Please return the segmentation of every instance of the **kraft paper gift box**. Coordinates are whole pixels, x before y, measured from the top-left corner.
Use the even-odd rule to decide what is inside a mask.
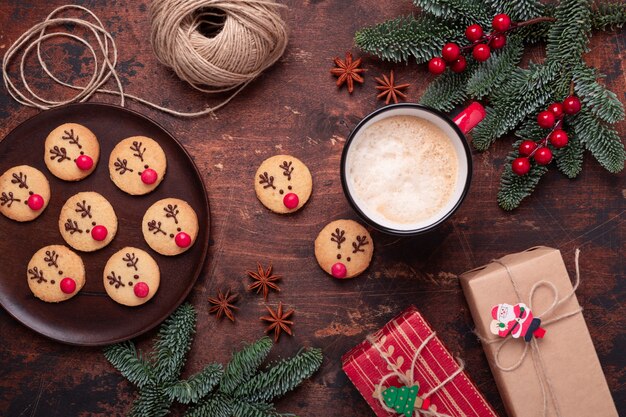
[[[461,284],[493,374],[507,411],[511,417],[618,417],[617,412],[576,296],[566,297],[573,292],[573,286],[559,251],[548,247],[536,247],[520,253],[508,255],[483,267],[467,272],[461,276]],[[492,326],[501,320],[493,306],[504,304],[512,305],[524,303],[535,317],[540,316],[545,334],[540,338],[530,336],[530,343],[521,338],[501,337],[491,332]],[[547,311],[552,302],[564,300],[551,311]],[[544,413],[544,398],[547,405]],[[498,348],[500,352],[496,362]],[[513,328],[511,334],[517,333]]]
[[[400,387],[404,385],[400,379],[396,377],[385,379],[389,373],[395,369],[403,375],[409,375],[413,359],[417,358],[414,370],[413,379],[419,387],[419,395],[423,395],[451,377],[450,381],[444,384],[429,397],[425,403],[418,399],[418,410],[411,409],[409,415],[418,416],[419,409],[424,409],[430,403],[431,410],[441,414],[427,414],[430,415],[446,415],[454,417],[497,417],[497,415],[441,341],[435,334],[432,328],[415,307],[411,306],[389,322],[381,329],[344,355],[342,359],[344,371],[378,417],[401,416],[396,412],[390,412],[381,406],[377,386],[383,389],[393,386]],[[424,347],[418,352],[419,348],[424,342]]]

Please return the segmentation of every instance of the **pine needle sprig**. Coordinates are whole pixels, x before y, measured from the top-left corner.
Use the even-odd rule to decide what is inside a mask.
[[[572,179],[577,177],[582,170],[582,166],[584,153],[584,148],[576,132],[571,129],[568,129],[568,135],[569,141],[567,146],[563,148],[554,151],[554,157],[558,168],[563,174]]]
[[[146,386],[149,381],[153,378],[153,371],[150,363],[141,352],[136,349],[134,344],[130,342],[125,342],[108,347],[105,351],[105,356],[112,365],[122,373],[122,375],[139,388]]]
[[[268,337],[264,337],[256,342],[243,348],[243,349],[233,354],[231,360],[226,368],[224,375],[220,383],[220,390],[225,393],[232,394],[235,389],[239,387],[241,383],[250,378],[257,370],[267,357],[273,345],[272,340]]]
[[[622,2],[612,3],[603,3],[595,4],[595,7],[592,11],[591,19],[592,23],[591,25],[593,30],[603,30],[601,31],[611,30],[622,27],[626,22],[626,3]]]
[[[473,75],[476,68],[476,64],[470,63],[463,73],[455,73],[450,71],[445,73],[440,76],[430,84],[420,99],[420,104],[431,107],[446,112],[451,110],[457,105],[465,101],[468,97],[465,87],[468,79]]]
[[[183,404],[187,404],[198,401],[218,384],[223,373],[221,364],[211,364],[206,367],[200,372],[192,376],[187,380],[178,381],[164,390],[172,401],[177,401]]]
[[[185,417],[232,417],[233,402],[230,397],[221,395],[217,393],[210,398],[204,401],[195,407],[189,410],[185,415]]]
[[[156,357],[155,372],[163,381],[168,380],[180,373],[184,364],[186,355],[190,349],[195,331],[196,315],[192,305],[187,303],[178,308],[165,322],[159,331],[155,345]]]
[[[486,26],[490,24],[492,16],[491,11],[487,4],[482,0],[413,0],[414,5],[420,8],[425,12],[437,17],[444,19],[452,19],[460,21],[466,25],[477,23]]]
[[[541,178],[548,170],[546,166],[541,166],[533,163],[528,174],[520,176],[513,172],[511,166],[511,162],[519,156],[518,149],[522,141],[520,140],[513,145],[514,150],[509,153],[501,178],[500,189],[498,193],[498,204],[505,210],[509,211],[519,206],[522,200],[530,195],[539,182]]]
[[[619,172],[624,168],[625,154],[624,146],[617,131],[611,126],[604,123],[595,116],[587,107],[583,106],[580,112],[571,123],[575,133],[579,138],[581,142],[584,146],[604,168],[610,172],[615,173]]]
[[[548,36],[548,41],[546,49],[546,56],[548,61],[558,62],[562,66],[570,66],[580,62],[582,54],[589,51],[588,45],[591,28],[591,19],[590,0],[561,0],[555,10],[554,15],[556,20],[551,26]]]
[[[414,57],[417,63],[426,62],[439,53],[444,43],[452,41],[463,41],[463,24],[451,22],[429,15],[421,15],[416,18],[412,16],[402,16],[374,26],[363,28],[355,34],[355,45],[363,51],[378,56],[384,60],[395,62],[408,61],[410,57]]]
[[[591,112],[599,119],[607,123],[612,124],[617,122],[623,119],[625,115],[623,106],[615,93],[609,90],[597,81],[600,77],[596,70],[582,64],[573,69],[572,74],[576,94],[581,98],[582,102],[586,104]]]
[[[513,21],[520,21],[532,19],[543,15],[545,7],[540,1],[536,0],[486,0],[493,10],[495,14],[504,13],[510,16]]]

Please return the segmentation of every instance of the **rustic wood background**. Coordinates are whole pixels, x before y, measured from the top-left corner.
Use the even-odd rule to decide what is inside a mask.
[[[132,102],[128,105],[164,125],[186,146],[204,176],[212,211],[211,247],[203,272],[189,299],[198,310],[198,331],[185,372],[195,372],[209,361],[227,362],[233,347],[260,337],[265,330],[258,318],[265,310],[262,297],[245,292],[245,269],[273,261],[277,273],[284,275],[281,294],[271,294],[268,304],[275,305],[280,300],[296,309],[293,338],[283,337],[271,357],[294,354],[301,345],[322,347],[326,356],[322,368],[310,382],[277,403],[278,410],[304,416],[371,416],[371,411],[341,370],[340,356],[411,303],[416,305],[432,324],[446,345],[466,360],[468,372],[501,415],[505,413],[481,347],[471,332],[473,324],[456,275],[500,256],[539,244],[560,248],[568,266],[573,272],[573,250],[580,246],[583,282],[577,294],[618,409],[626,413],[626,282],[624,278],[624,175],[609,175],[587,154],[582,175],[572,182],[554,170],[544,178],[535,194],[510,214],[499,209],[495,201],[501,169],[512,140],[502,139],[486,153],[474,153],[474,180],[467,200],[451,221],[430,236],[404,240],[373,232],[377,250],[369,270],[357,279],[341,282],[323,274],[313,256],[313,240],[320,229],[332,219],[356,217],[341,192],[339,162],[343,142],[357,121],[382,103],[375,100],[374,77],[393,68],[401,81],[410,82],[409,101],[417,101],[431,77],[423,65],[393,65],[366,57],[367,81],[350,96],[345,90],[337,91],[329,71],[332,57],[351,49],[355,30],[414,10],[410,1],[376,0],[287,0],[284,15],[290,29],[290,44],[283,58],[215,116],[191,120],[175,119]],[[128,411],[136,390],[105,360],[100,349],[64,346],[35,334],[0,309],[0,416],[122,416]],[[127,91],[179,109],[196,110],[216,101],[191,89],[156,61],[150,47],[147,3],[133,0],[83,0],[75,2],[91,8],[114,34],[120,53],[119,72]],[[293,154],[309,164],[316,188],[308,205],[294,216],[281,216],[270,213],[256,200],[252,183],[255,170],[263,159],[277,153]],[[0,4],[0,55],[27,29],[65,1],[3,0]],[[607,74],[606,84],[624,99],[626,33],[622,31],[594,36],[587,61]],[[56,73],[69,80],[84,80],[93,68],[92,61],[75,42],[56,41],[43,49]],[[237,323],[218,322],[208,314],[207,297],[228,286],[242,294]],[[38,111],[15,104],[3,88],[0,92],[0,138]],[[27,71],[37,89],[59,95],[43,78],[30,59]],[[138,340],[141,347],[147,349],[154,330]],[[538,47],[527,54],[540,61],[543,51]],[[99,96],[93,101],[116,102],[113,97]],[[626,123],[618,126],[622,137],[626,132]]]

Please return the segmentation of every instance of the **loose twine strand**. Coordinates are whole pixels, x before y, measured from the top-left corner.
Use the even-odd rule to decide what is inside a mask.
[[[398,378],[405,386],[410,387],[416,385],[416,381],[414,377],[414,373],[417,361],[420,356],[422,351],[431,340],[437,335],[435,331],[425,338],[415,352],[412,359],[410,368],[406,374],[399,371],[397,366],[390,361],[387,354],[383,352],[373,335],[367,335],[367,339],[385,361],[392,371],[381,378],[374,391],[375,396],[378,400],[382,408],[389,412],[397,413],[395,409],[390,408],[385,404],[382,394],[383,387],[386,381],[394,376]],[[438,391],[451,381],[464,370],[464,362],[458,357],[459,368],[436,386],[420,397],[425,400]],[[419,415],[437,417],[452,417],[450,415],[438,412],[433,409],[423,410],[413,410]]]
[[[550,395],[557,417],[562,417],[557,399],[554,393],[552,381],[545,371],[545,364],[537,341],[534,337],[530,343],[530,350],[533,364],[537,375],[542,394],[543,410],[543,417],[547,416],[548,408],[548,394]],[[572,291],[562,298],[558,298],[558,291],[555,285],[548,281],[542,280],[537,282],[531,287],[528,304],[531,311],[533,310],[532,304],[537,290],[542,287],[547,287],[552,292],[553,300],[549,307],[543,312],[535,317],[541,318],[552,313],[571,298],[573,297],[580,283],[580,274],[579,261],[580,249],[575,249],[575,269],[576,273],[575,280]],[[529,351],[529,344],[525,343],[523,352],[518,360],[510,366],[504,366],[500,361],[500,354],[506,344],[515,339],[508,337],[503,340],[484,337],[477,333],[478,337],[483,343],[490,344],[498,343],[494,356],[495,366],[503,372],[508,372],[513,371],[520,367],[524,361]],[[504,267],[511,282],[519,302],[523,302],[520,290],[511,270],[507,264],[499,259],[492,260]],[[546,320],[541,320],[544,327],[576,315],[582,312],[582,307],[579,307],[571,311]]]
[[[248,0],[244,1],[230,0],[157,0],[151,4],[151,38],[154,51],[160,62],[173,69],[178,76],[197,90],[207,93],[233,92],[219,104],[194,112],[181,112],[125,92],[116,68],[118,61],[118,49],[110,32],[106,30],[101,20],[89,9],[76,5],[65,5],[53,10],[46,18],[23,33],[9,48],[3,58],[2,69],[4,84],[11,97],[21,104],[39,109],[46,110],[72,103],[87,101],[96,93],[120,96],[120,105],[124,106],[127,98],[174,116],[185,117],[196,117],[212,113],[227,104],[249,83],[281,57],[287,45],[286,26],[276,11],[282,6],[271,1]],[[83,45],[91,55],[94,61],[93,73],[86,85],[71,84],[56,77],[43,59],[41,45],[50,39],[59,37],[71,39]],[[35,47],[38,63],[52,82],[78,92],[67,100],[45,98],[35,93],[26,79],[25,70],[26,59]],[[18,60],[20,87],[13,79],[9,69],[13,61]],[[218,33],[212,37],[206,37],[199,30],[203,23]],[[83,29],[86,33],[83,37],[70,33],[64,25]],[[115,83],[115,90],[102,87],[111,80]],[[72,17],[71,12],[86,15],[86,18]],[[91,34],[95,41],[86,39]]]

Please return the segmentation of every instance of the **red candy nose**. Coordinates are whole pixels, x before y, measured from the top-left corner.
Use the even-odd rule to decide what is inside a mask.
[[[331,273],[333,277],[341,279],[341,278],[345,278],[347,274],[347,270],[346,266],[342,263],[338,262],[333,265],[331,269]]]
[[[74,279],[67,277],[66,277],[61,280],[60,284],[60,288],[63,293],[67,294],[71,294],[75,291],[76,287],[76,283]]]
[[[93,159],[90,157],[86,155],[80,155],[76,160],[76,164],[80,170],[86,171],[91,169],[93,166]]]
[[[44,201],[43,197],[37,194],[33,194],[31,195],[30,195],[27,201],[28,205],[31,210],[37,211],[41,209],[44,205]]]
[[[296,193],[289,193],[284,196],[283,202],[285,206],[289,209],[293,209],[297,207],[299,203],[299,199]]]
[[[158,175],[156,171],[150,168],[148,168],[143,171],[141,175],[141,179],[143,183],[149,185],[153,184],[157,181],[158,177]]]
[[[187,233],[183,232],[179,232],[176,236],[175,238],[175,242],[177,246],[181,248],[185,248],[189,246],[191,243],[191,238]]]
[[[106,239],[108,232],[105,226],[100,225],[96,225],[91,231],[92,238],[97,241],[102,241]]]
[[[134,287],[134,292],[137,297],[141,298],[145,298],[149,293],[149,286],[144,282],[138,282]]]

